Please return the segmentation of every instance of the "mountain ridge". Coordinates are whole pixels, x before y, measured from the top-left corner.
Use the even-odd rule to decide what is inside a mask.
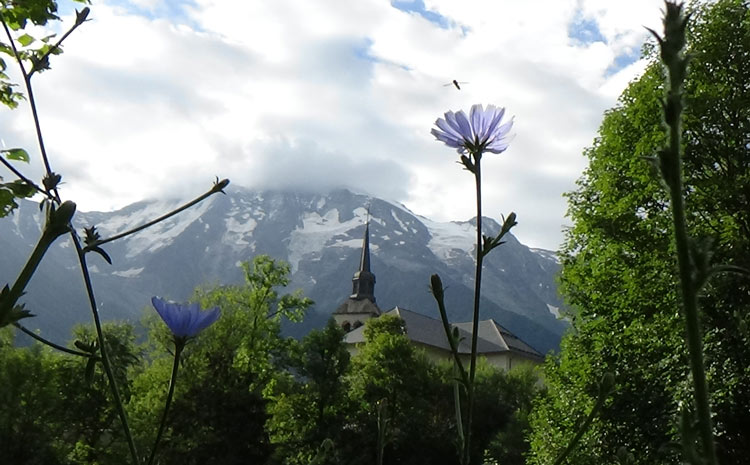
[[[290,290],[299,288],[316,302],[303,324],[285,325],[285,332],[296,337],[324,324],[330,315],[351,292],[351,278],[358,267],[365,222],[370,221],[371,267],[377,278],[375,296],[383,311],[398,306],[437,318],[437,309],[428,288],[430,274],[439,273],[445,284],[447,308],[452,321],[468,321],[471,317],[474,236],[473,220],[440,223],[414,214],[402,205],[341,189],[322,194],[281,191],[257,191],[234,187],[226,196],[215,195],[194,207],[148,229],[103,246],[113,260],[112,267],[95,254],[87,256],[103,319],[137,320],[152,294],[186,301],[198,284],[240,284],[243,275],[237,265],[261,253],[289,262],[292,269]],[[483,284],[482,319],[493,318],[542,352],[556,349],[567,325],[552,313],[562,306],[553,278],[559,267],[553,252],[526,248],[511,234],[505,244],[487,256]],[[88,321],[90,314],[72,246],[67,238],[60,238],[44,259],[23,300],[37,317],[22,323],[58,340],[69,338],[71,325]],[[0,248],[7,257],[0,266],[0,283],[12,282],[40,233],[41,218],[36,204],[26,201],[11,217],[0,220]],[[146,222],[179,205],[177,201],[153,200],[134,203],[114,212],[78,212],[73,222],[77,230],[95,225],[103,238]],[[488,217],[484,221],[484,234],[495,234],[501,226]]]

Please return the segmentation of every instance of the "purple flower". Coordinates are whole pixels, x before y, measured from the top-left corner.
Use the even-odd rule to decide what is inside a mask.
[[[505,112],[505,108],[499,108],[489,104],[485,110],[482,105],[474,104],[471,109],[469,118],[462,110],[456,113],[449,111],[445,113],[445,118],[438,118],[434,124],[440,129],[433,128],[431,132],[436,138],[449,146],[457,149],[458,153],[463,155],[467,152],[475,156],[480,156],[484,152],[500,153],[506,150],[511,139],[508,134],[513,124],[512,120],[500,125]]]
[[[184,339],[193,337],[212,324],[217,320],[220,315],[220,311],[218,307],[206,310],[201,310],[198,303],[190,304],[180,304],[173,302],[164,300],[158,297],[152,297],[152,303],[157,312],[176,338]]]

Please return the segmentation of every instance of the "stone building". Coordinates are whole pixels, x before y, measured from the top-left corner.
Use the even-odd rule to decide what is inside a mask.
[[[344,301],[332,315],[337,323],[346,331],[345,341],[352,356],[364,342],[364,323],[371,318],[376,318],[383,314],[399,316],[404,322],[407,336],[415,346],[423,349],[428,357],[436,361],[451,359],[450,346],[442,322],[437,319],[397,306],[383,313],[376,303],[374,289],[376,280],[370,266],[369,223],[365,228],[359,269],[354,273],[352,294]],[[493,319],[479,321],[477,350],[479,355],[495,366],[505,369],[524,363],[537,364],[543,362],[543,355],[527,344]],[[471,341],[472,321],[450,324],[458,330],[460,341],[458,348],[460,356],[468,361],[471,351]]]

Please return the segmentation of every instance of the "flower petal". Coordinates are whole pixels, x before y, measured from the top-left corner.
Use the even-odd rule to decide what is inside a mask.
[[[443,132],[433,128],[431,132],[437,139],[443,142],[447,145],[451,147],[456,148],[460,146],[460,142],[455,138]]]
[[[196,336],[198,333],[212,324],[218,319],[220,312],[217,307],[207,311],[202,311],[198,303],[188,304],[180,304],[166,301],[158,297],[152,297],[152,303],[157,312],[175,337],[180,338],[188,338]]]
[[[480,139],[483,137],[485,125],[485,116],[484,111],[481,104],[476,104],[472,106],[470,112],[470,116],[472,128],[476,139]]]
[[[461,110],[455,114],[456,121],[460,129],[460,133],[465,141],[472,142],[473,136],[471,125],[465,113]]]

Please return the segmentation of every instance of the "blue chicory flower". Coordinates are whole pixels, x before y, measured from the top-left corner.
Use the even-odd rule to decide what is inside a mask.
[[[458,153],[463,155],[467,152],[475,156],[480,156],[484,152],[500,153],[506,150],[511,140],[508,134],[513,124],[512,120],[500,125],[505,112],[505,108],[499,108],[489,104],[485,110],[480,104],[474,104],[471,109],[469,118],[462,109],[456,113],[449,111],[445,113],[445,118],[438,118],[434,124],[440,129],[433,128],[431,132],[436,138],[449,146],[457,149]]]
[[[205,310],[201,310],[198,303],[190,304],[181,304],[164,300],[158,297],[152,297],[152,303],[157,312],[176,338],[185,339],[193,337],[212,324],[217,320],[220,315],[220,311],[218,307]]]

